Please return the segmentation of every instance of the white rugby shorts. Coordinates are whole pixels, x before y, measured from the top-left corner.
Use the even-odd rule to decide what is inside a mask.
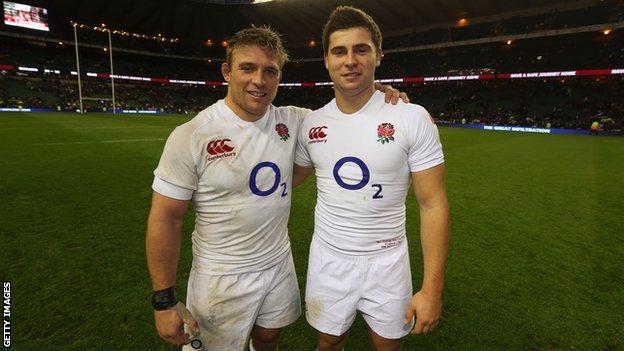
[[[213,275],[200,273],[192,269],[189,277],[187,295],[187,307],[200,325],[200,335],[189,344],[182,347],[184,351],[202,350],[207,351],[217,350],[222,351],[243,351],[247,345],[253,324],[266,328],[279,328],[287,326],[297,320],[301,313],[300,296],[291,250],[289,250],[277,265],[262,271],[230,275]],[[189,333],[187,325],[184,330]]]
[[[407,306],[413,295],[408,248],[406,240],[392,249],[372,255],[347,255],[336,252],[314,237],[311,244],[307,276],[306,295],[306,318],[310,325],[317,330],[324,333],[337,336],[344,334],[351,326],[358,310],[362,315],[366,322],[376,334],[388,339],[399,339],[408,334],[413,329],[414,319],[407,326],[403,322]]]

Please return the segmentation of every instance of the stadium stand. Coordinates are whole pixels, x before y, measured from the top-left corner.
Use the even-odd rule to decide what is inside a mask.
[[[586,129],[594,120],[600,120],[606,130],[621,131],[623,127],[624,75],[603,73],[611,69],[620,69],[624,58],[624,36],[621,29],[602,31],[589,26],[624,23],[624,4],[606,1],[590,7],[499,19],[461,26],[427,29],[389,37],[384,43],[386,54],[377,74],[378,79],[451,76],[494,75],[524,72],[578,71],[583,70],[595,72],[582,77],[557,76],[516,79],[482,79],[438,82],[419,79],[398,80],[390,82],[409,94],[412,100],[427,107],[435,118],[443,123],[478,123]],[[114,37],[114,66],[116,75],[158,78],[151,82],[119,80],[115,84],[118,107],[125,109],[147,109],[176,113],[193,113],[209,105],[226,94],[219,68],[224,54],[223,48]],[[0,43],[0,107],[44,107],[71,112],[77,108],[77,85],[75,75],[75,54],[73,42],[46,38],[6,36]],[[106,37],[101,33],[86,30],[80,32],[81,40],[91,45],[80,47],[81,71],[93,74],[83,80],[83,94],[93,97],[110,97],[108,52],[104,50]],[[291,47],[292,61],[285,66],[282,82],[329,82],[322,61],[322,47]],[[281,105],[289,104],[317,108],[334,96],[329,86],[283,86],[275,103]],[[101,111],[111,107],[110,102],[93,100],[86,103],[87,111]],[[499,38],[530,34],[534,36],[505,42]],[[38,70],[20,70],[20,66]],[[175,85],[170,80],[184,80]]]
[[[415,32],[390,38],[386,42],[387,47],[406,47],[418,45],[432,44],[450,41],[457,41],[489,37],[493,37],[541,32],[552,30],[589,26],[596,24],[621,22],[624,18],[623,4],[619,3],[602,2],[593,6],[563,12],[551,11],[533,16],[516,16],[500,20],[457,27],[437,28],[424,32]]]

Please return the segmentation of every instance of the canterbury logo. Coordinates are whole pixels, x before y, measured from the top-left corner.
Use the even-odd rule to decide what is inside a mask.
[[[327,135],[323,130],[327,129],[327,126],[322,126],[318,127],[314,127],[309,130],[309,139],[314,140],[319,139],[323,139],[327,137]]]
[[[222,154],[228,152],[234,151],[234,147],[231,146],[226,143],[232,141],[229,139],[223,139],[221,140],[214,140],[209,142],[206,149],[209,154],[214,155]]]

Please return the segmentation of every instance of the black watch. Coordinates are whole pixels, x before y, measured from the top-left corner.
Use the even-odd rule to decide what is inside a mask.
[[[173,286],[166,289],[155,291],[153,293],[151,303],[152,301],[152,306],[155,310],[160,311],[169,309],[177,304],[178,301],[176,297],[175,291],[175,287]]]

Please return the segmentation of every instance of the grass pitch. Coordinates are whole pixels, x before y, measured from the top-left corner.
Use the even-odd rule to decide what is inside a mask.
[[[452,217],[452,241],[447,270],[444,313],[439,327],[429,336],[407,337],[405,350],[621,350],[624,344],[624,138],[519,134],[440,128],[447,164],[447,185]],[[169,131],[192,116],[135,116],[5,113],[0,114],[0,276],[12,283],[11,309],[12,347],[16,350],[171,350],[156,334],[149,299],[151,292],[144,253],[144,234],[151,193],[152,174]],[[290,233],[300,284],[304,288],[308,246],[313,228],[314,182],[309,181],[293,192]],[[420,286],[422,275],[417,208],[413,194],[408,197],[408,227],[415,289]],[[315,335],[303,318],[283,332],[281,350],[314,350]],[[190,263],[190,233],[193,225],[192,210],[188,213],[177,285],[183,298]],[[369,350],[368,342],[362,320],[357,318],[345,350]]]

